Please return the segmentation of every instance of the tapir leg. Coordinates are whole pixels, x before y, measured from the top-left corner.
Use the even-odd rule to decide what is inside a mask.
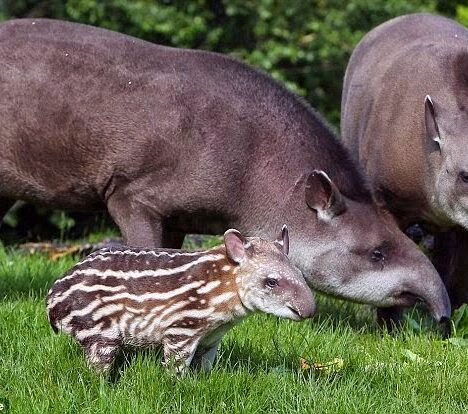
[[[220,342],[220,340],[215,343],[209,348],[201,348],[203,349],[198,348],[192,361],[192,365],[203,370],[208,371],[212,369],[217,352]]]
[[[162,218],[156,213],[147,207],[137,201],[122,197],[112,196],[107,203],[108,211],[120,230],[125,243],[132,247],[145,248],[163,247],[163,235]]]
[[[107,207],[110,214],[121,231],[122,235],[126,244],[133,247],[144,248],[151,248],[160,247],[181,249],[186,234],[179,231],[173,231],[163,224],[163,218],[154,210],[134,200],[116,195],[112,195],[107,202]]]
[[[468,231],[461,229],[456,232],[456,239],[457,243],[456,248],[457,253],[456,256],[456,261],[454,275],[454,280],[453,305],[454,309],[464,303],[468,303]]]
[[[177,373],[184,373],[190,365],[194,356],[200,339],[199,337],[185,337],[178,335],[173,336],[169,335],[164,339],[163,344],[164,360],[163,365],[170,368],[174,368]]]
[[[457,235],[455,231],[447,231],[449,232],[438,233],[434,235],[434,247],[432,257],[432,261],[440,275],[447,289],[452,305],[454,304],[454,297],[456,281],[455,276],[457,257]]]
[[[98,338],[93,342],[82,344],[86,359],[89,365],[93,367],[97,372],[104,373],[109,371],[113,364],[119,350],[120,342],[116,339],[101,337],[103,338]]]
[[[450,232],[437,235],[434,256],[434,264],[439,272],[447,288],[452,305],[452,308],[456,308],[464,303],[468,303],[468,232],[462,229],[458,229]]]

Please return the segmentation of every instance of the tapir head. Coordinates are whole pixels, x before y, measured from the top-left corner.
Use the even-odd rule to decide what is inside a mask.
[[[441,97],[426,95],[425,100],[425,135],[428,171],[426,173],[426,188],[430,198],[429,202],[438,213],[437,219],[450,225],[454,223],[468,229],[468,94],[461,97],[453,98],[448,100]],[[468,93],[468,78],[465,78],[465,89]],[[459,101],[464,98],[467,107]],[[468,70],[468,57],[465,69]]]
[[[391,216],[377,207],[371,200],[367,203],[354,201],[344,196],[324,171],[316,171],[309,175],[303,188],[303,201],[308,211],[308,217],[303,219],[304,225],[300,232],[293,229],[293,234],[300,234],[299,238],[291,238],[291,258],[302,268],[310,285],[319,291],[342,298],[379,307],[402,306],[410,306],[417,302],[422,301],[427,305],[436,320],[442,321],[450,317],[451,310],[448,295],[440,277],[431,263],[412,241],[401,232]]]

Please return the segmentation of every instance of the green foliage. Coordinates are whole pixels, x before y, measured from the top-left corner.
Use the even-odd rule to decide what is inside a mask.
[[[57,227],[60,231],[60,240],[63,240],[66,232],[73,228],[75,224],[75,220],[62,211],[53,211],[49,218],[50,222]]]
[[[452,321],[454,331],[454,335],[458,337],[468,339],[468,304],[464,304],[455,310],[453,314]]]
[[[457,6],[456,11],[456,15],[457,19],[459,22],[467,27],[468,27],[468,5],[461,5],[461,4]]]

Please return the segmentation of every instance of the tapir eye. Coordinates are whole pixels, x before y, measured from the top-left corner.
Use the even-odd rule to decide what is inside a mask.
[[[380,262],[384,260],[385,258],[384,254],[378,249],[375,249],[371,254],[371,260],[374,262]]]
[[[468,183],[468,172],[466,171],[461,171],[459,174],[460,180],[465,183]]]
[[[270,288],[274,288],[278,286],[278,280],[273,278],[266,278],[265,281],[265,285]]]

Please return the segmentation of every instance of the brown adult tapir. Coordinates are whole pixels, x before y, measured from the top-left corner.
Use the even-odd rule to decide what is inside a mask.
[[[394,215],[403,229],[414,223],[420,223],[436,235],[434,262],[445,280],[454,306],[468,300],[468,185],[468,30],[455,22],[446,18],[427,14],[414,14],[399,17],[380,25],[365,36],[354,50],[346,72],[343,91],[341,124],[344,143],[366,171],[377,197]]]
[[[119,227],[127,243],[136,247],[180,247],[185,233],[220,233],[228,227],[235,227],[248,234],[272,238],[286,222],[291,232],[290,257],[305,274],[311,287],[335,296],[382,307],[411,305],[418,300],[426,302],[435,318],[441,320],[449,318],[451,308],[446,290],[433,265],[398,228],[391,216],[380,211],[373,200],[362,175],[341,144],[312,108],[268,76],[230,57],[207,52],[163,47],[110,31],[67,22],[25,19],[0,24],[0,191],[3,215],[17,198],[55,208],[91,211],[106,208]]]

